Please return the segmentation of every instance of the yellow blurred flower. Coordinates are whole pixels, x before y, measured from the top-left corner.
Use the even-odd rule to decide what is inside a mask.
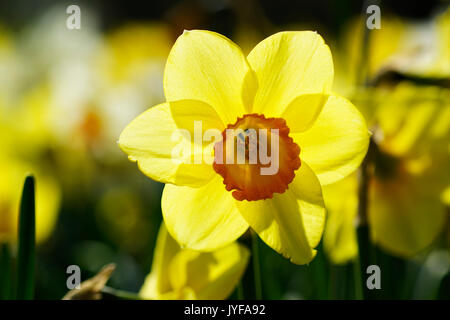
[[[450,206],[450,186],[446,188],[443,192],[441,196],[442,201],[449,206]]]
[[[361,18],[353,19],[346,28],[342,40],[332,47],[335,51],[336,78],[334,84],[334,91],[351,96],[360,94],[354,90],[361,80],[356,78],[361,72],[361,68],[367,68],[367,78],[371,81],[385,72],[394,71],[404,74],[422,77],[450,78],[450,44],[448,40],[450,36],[450,8],[446,10],[428,21],[419,23],[392,16],[383,16],[380,29],[370,30],[369,40],[367,44],[367,59],[362,62],[363,42],[363,34],[366,22]]]
[[[327,209],[327,218],[323,240],[323,247],[327,255],[332,262],[336,264],[340,264],[345,263],[354,258],[358,252],[358,247],[355,229],[358,205],[358,201],[357,192],[358,182],[356,174],[352,174],[336,183],[323,187],[323,194],[325,205]]]
[[[162,211],[169,233],[183,246],[197,250],[211,251],[233,242],[251,226],[265,243],[295,263],[304,264],[312,260],[323,231],[325,215],[320,185],[334,182],[353,172],[359,165],[367,150],[369,134],[363,118],[349,101],[332,93],[333,67],[331,52],[320,36],[314,32],[281,32],[269,37],[258,44],[246,58],[235,44],[221,35],[206,31],[185,31],[178,39],[170,52],[164,73],[164,88],[167,102],[154,107],[139,116],[126,127],[119,139],[120,148],[129,155],[129,159],[138,162],[140,170],[153,179],[166,183],[162,199]],[[180,128],[192,133],[195,121],[202,121],[203,131],[212,128],[224,133],[226,128],[247,130],[256,128],[279,129],[280,153],[280,165],[276,174],[264,175],[260,173],[261,163],[239,165],[227,164],[221,165],[217,154],[212,165],[204,160],[198,165],[172,153],[180,144],[208,156],[213,156],[214,149],[233,147],[235,140],[219,137],[214,144],[195,146],[188,139],[174,140],[173,135]]]
[[[450,78],[450,6],[445,11],[435,16],[432,20],[425,24],[411,24],[405,36],[404,45],[391,62],[391,68],[404,73],[427,77],[444,78]]]
[[[94,60],[99,79],[99,90],[98,95],[93,102],[97,107],[95,111],[103,121],[103,133],[107,139],[107,146],[113,145],[121,131],[131,120],[151,105],[157,104],[164,100],[162,77],[166,58],[174,41],[169,26],[159,22],[151,23],[136,23],[124,25],[105,36],[103,46]]]
[[[378,72],[389,64],[391,59],[403,46],[408,24],[397,18],[383,15],[381,28],[370,30],[369,42],[367,46],[368,53],[367,60],[362,62],[368,69],[368,74],[369,78],[374,77]],[[366,28],[365,21],[361,18],[351,20],[344,33],[343,45],[339,49],[337,63],[339,68],[347,71],[336,74],[339,81],[344,81],[343,78],[346,79],[347,85],[353,85],[360,79],[356,79],[356,75],[359,73],[361,65],[361,58],[364,28]]]
[[[247,265],[250,253],[245,247],[237,243],[233,243],[225,247],[212,252],[199,252],[187,249],[181,249],[177,243],[168,233],[163,223],[158,234],[151,271],[147,277],[140,291],[140,296],[147,299],[161,299],[165,300],[182,299],[225,299],[230,295],[240,280]]]
[[[369,185],[369,200],[368,217],[372,241],[392,254],[403,257],[410,257],[430,246],[446,226],[446,214],[443,201],[443,191],[450,181],[449,139],[450,135],[450,116],[449,91],[433,87],[418,87],[409,83],[401,83],[392,91],[380,94],[371,123],[376,124],[374,136],[375,143],[373,177]],[[353,175],[333,185],[324,187],[323,192],[329,216],[324,237],[324,247],[332,261],[336,263],[343,263],[353,258],[357,252],[357,245],[354,225],[357,214],[357,175]]]
[[[107,35],[105,40],[106,42],[101,57],[101,65],[108,78],[112,81],[128,81],[145,77],[151,72],[158,73],[162,71],[163,65],[172,44],[173,43],[169,27],[161,23],[135,24],[126,25]]]
[[[19,159],[7,158],[2,155],[0,159],[0,170],[2,174],[0,181],[0,242],[15,242],[17,236],[19,207],[23,184],[25,177],[28,173],[34,174],[36,178],[36,241],[38,244],[43,242],[49,237],[55,226],[57,220],[60,200],[60,191],[57,183],[53,178],[37,169],[33,166],[22,162]]]

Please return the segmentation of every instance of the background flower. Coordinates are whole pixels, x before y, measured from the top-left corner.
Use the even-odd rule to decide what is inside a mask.
[[[158,236],[151,271],[147,277],[140,291],[141,296],[148,299],[199,299],[203,300],[212,299],[225,299],[230,295],[240,280],[247,265],[250,253],[245,247],[237,243],[233,243],[225,247],[209,253],[199,252],[187,249],[181,249],[177,242],[170,235],[162,223]]]

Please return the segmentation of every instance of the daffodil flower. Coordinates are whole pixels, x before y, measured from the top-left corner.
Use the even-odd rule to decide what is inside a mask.
[[[119,136],[119,145],[132,161],[137,161],[140,170],[151,178],[166,184],[162,198],[162,212],[168,231],[181,246],[202,251],[212,251],[231,243],[241,236],[250,226],[266,244],[296,264],[305,264],[312,260],[323,232],[325,216],[321,185],[332,183],[348,175],[358,167],[368,148],[369,134],[364,119],[351,102],[332,93],[333,67],[331,52],[320,36],[314,32],[281,32],[264,39],[245,57],[238,46],[224,36],[208,31],[185,31],[177,40],[170,53],[165,67],[164,89],[167,102],[151,108],[132,121]],[[279,168],[276,174],[262,175],[260,169],[266,166],[260,159],[256,164],[223,163],[222,158],[215,153],[222,146],[223,158],[232,153],[225,133],[226,129],[240,129],[244,131],[252,129],[274,129],[279,140]],[[179,137],[173,135],[179,128],[195,134],[195,121],[202,121],[202,133],[213,128],[223,133],[222,138],[212,143],[195,143],[183,136]],[[214,163],[189,161],[198,154],[214,156]],[[172,152],[181,144],[194,151],[188,157]],[[243,140],[246,148],[252,148],[248,143]]]
[[[369,183],[369,195],[368,218],[371,240],[380,247],[391,254],[408,259],[430,247],[447,226],[447,221],[445,189],[450,181],[449,141],[450,133],[450,110],[448,90],[431,87],[418,87],[407,82],[398,84],[395,90],[380,95],[378,103],[374,101],[375,108],[371,122],[377,124],[374,136],[376,145],[373,159],[374,165],[373,176]],[[325,203],[329,213],[324,238],[324,248],[333,263],[344,263],[356,256],[358,248],[356,237],[355,224],[358,202],[357,194],[358,186],[357,176],[354,174],[338,182],[323,188]]]
[[[168,233],[163,223],[158,234],[151,271],[147,277],[139,293],[145,299],[169,300],[182,299],[216,299],[225,299],[231,294],[241,278],[247,265],[250,253],[245,247],[237,243],[233,243],[225,247],[212,252],[200,252],[187,249],[181,249],[177,243]]]

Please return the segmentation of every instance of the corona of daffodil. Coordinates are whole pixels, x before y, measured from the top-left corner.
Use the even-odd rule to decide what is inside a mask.
[[[168,233],[163,223],[160,228],[155,249],[153,262],[151,271],[147,277],[139,293],[143,298],[148,299],[164,300],[169,299],[225,299],[231,294],[241,278],[248,263],[249,251],[243,246],[237,243],[233,243],[225,247],[212,252],[200,252],[187,249],[181,249],[177,243]]]
[[[169,55],[164,72],[164,87],[166,102],[151,108],[139,116],[126,127],[119,138],[119,145],[147,176],[166,184],[162,198],[162,212],[168,231],[181,246],[203,251],[212,251],[232,243],[251,227],[267,245],[297,264],[305,264],[312,260],[323,232],[325,216],[321,185],[332,183],[348,175],[358,167],[367,151],[369,134],[364,119],[350,101],[332,93],[333,63],[330,50],[318,34],[310,31],[277,33],[263,40],[245,57],[239,47],[222,35],[207,31],[185,31],[177,40]],[[275,174],[263,175],[261,169],[271,165],[258,159],[256,163],[223,163],[219,150],[223,151],[222,156],[234,158],[234,143],[240,143],[235,139],[227,140],[226,129],[247,130],[268,129],[267,140],[275,135],[279,142],[278,154],[279,166]],[[200,143],[173,134],[180,128],[195,135],[195,121],[201,121],[202,134],[213,128],[223,133],[217,140]],[[188,157],[172,152],[181,145],[193,150]],[[242,141],[246,150],[253,149],[245,137]],[[191,160],[202,153],[201,164]],[[209,155],[214,159],[212,163],[204,159]],[[263,148],[259,141],[255,147]]]

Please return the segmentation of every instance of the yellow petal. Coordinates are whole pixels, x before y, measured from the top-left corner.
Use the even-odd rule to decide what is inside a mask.
[[[250,254],[248,250],[243,246],[236,243],[233,243],[225,247],[212,252],[201,252],[190,250],[183,250],[179,252],[173,260],[169,272],[173,288],[177,290],[188,287],[194,292],[197,299],[225,299],[230,295],[238,283],[244,272],[247,265]]]
[[[439,120],[446,116],[444,111],[442,115],[438,114],[441,108],[445,111],[439,103],[439,89],[434,87],[420,87],[407,83],[401,83],[394,91],[386,96],[376,111],[377,123],[382,131],[383,138],[380,142],[380,147],[384,150],[394,155],[400,156],[406,154],[417,153],[419,145],[423,143],[427,144],[431,141],[422,138],[427,138],[427,133],[433,129],[434,123],[438,124]]]
[[[281,116],[286,121],[291,133],[302,132],[310,128],[313,124],[321,112],[324,105],[328,99],[328,95],[322,94],[304,94],[296,98],[290,103]]]
[[[448,206],[450,206],[450,186],[449,186],[442,192],[441,197],[441,201]]]
[[[367,151],[370,133],[362,116],[352,103],[344,98],[334,95],[330,95],[320,114],[310,129],[302,133],[293,134],[294,141],[301,147],[300,159],[308,164],[317,175],[322,185],[330,184],[343,178],[358,168],[364,157]]]
[[[395,55],[403,45],[405,35],[406,27],[405,23],[399,20],[385,15],[382,19],[382,27],[371,33],[368,49],[369,49],[367,62],[365,60],[365,65],[368,70],[368,75],[371,79],[381,70],[385,67],[393,64]],[[345,62],[345,75],[353,84],[360,79],[355,79],[357,74],[361,72],[360,68],[360,64],[362,49],[363,33],[366,26],[366,22],[363,16],[353,19],[344,27],[343,40],[339,45],[344,49],[342,54]]]
[[[212,165],[214,158],[214,144],[222,139],[222,132],[225,128],[225,127],[216,111],[209,105],[203,102],[196,100],[180,100],[169,103],[172,116],[178,128],[189,132],[191,140],[193,143],[193,158],[191,159],[194,164],[202,164]]]
[[[166,65],[164,77],[164,89],[167,101],[172,101],[186,99],[200,100],[214,107],[224,123],[234,123],[237,117],[243,115],[250,107],[244,105],[250,101],[247,96],[243,96],[243,89],[247,74],[251,71],[245,57],[238,46],[224,36],[208,31],[193,30],[184,32],[177,40],[170,53]]]
[[[173,258],[181,249],[174,239],[169,235],[163,222],[160,227],[154,251],[153,260],[151,270],[140,290],[139,295],[148,299],[159,299],[160,296],[172,291],[169,276],[167,271]]]
[[[235,201],[230,192],[227,192],[220,176],[216,175],[209,183],[199,188],[183,187],[171,185],[166,185],[163,192],[162,201],[162,212],[168,231],[181,246],[197,250],[207,251],[211,251],[224,246],[232,242],[242,235],[249,226],[239,213],[235,205]]]
[[[215,129],[221,132],[223,131],[225,127],[219,116],[213,107],[201,101],[195,100],[181,100],[169,102],[172,116],[178,128],[189,130],[192,138],[195,134],[194,128],[195,122],[201,122],[201,129],[200,133],[204,134],[204,131],[211,129]]]
[[[346,178],[330,185],[324,186],[322,190],[327,211],[327,221],[324,235],[323,244],[324,249],[331,261],[336,264],[340,264],[345,263],[354,258],[358,252],[358,248],[355,227],[355,220],[357,213],[358,200],[357,197],[357,177],[355,173]]]
[[[328,93],[331,88],[333,79],[333,65],[331,53],[321,36],[314,32],[308,31],[300,32],[282,32],[272,35],[261,42],[248,54],[248,60],[253,70],[255,70],[258,82],[258,90],[255,97],[253,112],[263,113],[267,116],[280,116],[288,105],[299,95],[311,93]]]
[[[320,185],[318,179],[306,163],[302,163],[300,169],[296,172],[296,176],[293,182],[289,185],[289,189],[283,194],[274,194],[273,199],[254,201],[236,201],[242,215],[265,243],[278,252],[296,264],[305,264],[310,262],[314,257],[316,252],[313,248],[318,244],[323,231],[325,218],[325,212]]]
[[[402,257],[410,257],[427,248],[437,239],[445,227],[447,216],[444,205],[439,200],[441,188],[434,175],[422,175],[417,177],[404,175],[386,180],[376,179],[371,187],[369,214],[369,221],[371,228],[371,234],[373,241],[386,250],[395,255]]]
[[[171,183],[179,185],[200,186],[208,182],[215,174],[211,166],[204,163],[194,163],[196,148],[193,148],[193,136],[188,139],[177,131],[178,128],[172,116],[169,103],[164,103],[151,108],[132,121],[123,131],[120,136],[118,143],[120,147],[129,157],[130,161],[137,161],[140,170],[149,177],[155,180],[165,183]]]

